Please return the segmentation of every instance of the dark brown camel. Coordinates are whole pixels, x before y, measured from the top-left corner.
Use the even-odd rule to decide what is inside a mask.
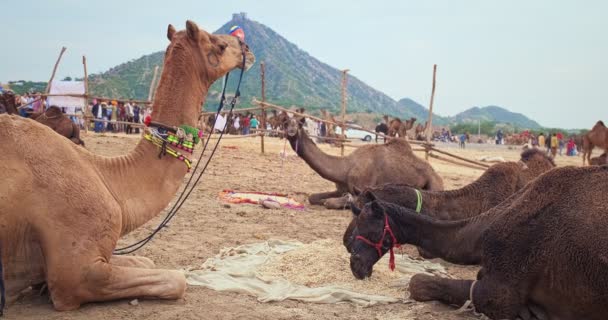
[[[479,216],[459,221],[441,221],[391,203],[376,201],[367,204],[358,216],[354,233],[358,237],[351,247],[351,270],[358,279],[371,276],[373,266],[380,258],[377,250],[363,239],[380,244],[380,257],[390,250],[395,244],[390,236],[381,237],[389,228],[398,244],[413,244],[450,261],[465,263],[474,252],[481,253],[481,267],[477,281],[447,279],[416,274],[410,281],[409,290],[412,298],[418,301],[438,300],[449,305],[462,305],[469,299],[476,310],[493,319],[557,319],[564,320],[585,319],[594,320],[605,319],[608,309],[608,262],[604,255],[608,250],[608,236],[604,229],[608,222],[608,205],[605,192],[608,188],[608,165],[603,166],[555,168],[534,180],[501,204]]]
[[[0,102],[4,107],[4,112],[8,113],[9,114],[17,114],[18,112],[16,101],[16,97],[12,91],[6,91],[1,94],[0,95]]]
[[[389,183],[407,183],[424,190],[443,190],[443,183],[441,177],[435,172],[428,162],[420,159],[414,155],[408,142],[403,139],[394,139],[387,144],[362,146],[346,157],[338,157],[329,155],[320,150],[316,144],[312,141],[302,128],[304,118],[300,119],[294,117],[288,120],[287,129],[287,138],[295,151],[306,163],[322,177],[335,183],[338,190],[330,192],[314,194],[309,197],[309,202],[314,205],[323,205],[331,209],[343,209],[348,207],[348,200],[347,193],[353,193],[355,189],[362,189],[367,187]]]
[[[607,160],[608,153],[604,152],[603,154],[597,157],[594,157],[589,160],[590,165],[602,165],[608,163],[608,158]]]
[[[41,113],[32,113],[30,118],[45,125],[49,127],[59,134],[67,138],[76,144],[80,145],[85,146],[84,142],[80,138],[80,128],[74,123],[69,119],[69,117],[62,113],[61,109],[56,106],[50,106],[45,112]]]
[[[434,191],[420,190],[404,184],[388,184],[383,186],[367,188],[361,192],[350,206],[356,212],[367,203],[376,200],[380,200],[393,203],[414,210],[420,208],[419,213],[441,220],[457,220],[464,219],[479,215],[494,207],[522,188],[529,182],[544,173],[554,168],[556,163],[543,152],[537,149],[530,149],[522,152],[520,162],[508,162],[496,164],[486,170],[482,176],[470,184],[459,189],[443,191]],[[342,239],[347,250],[354,239],[352,232],[356,221],[352,219]],[[433,256],[426,252],[420,251],[425,258],[432,258]]]
[[[413,126],[416,120],[417,119],[413,117],[405,121],[400,120],[402,119],[396,118],[392,119],[389,124],[388,135],[392,137],[394,137],[398,136],[401,138],[406,138],[407,136],[407,130],[409,130],[414,127]]]
[[[418,123],[418,124],[415,129],[415,139],[420,141],[425,140],[426,136],[426,131],[428,127],[428,122],[427,120],[423,126],[421,123]]]
[[[606,152],[608,152],[608,129],[602,121],[598,121],[591,130],[583,136],[583,164],[584,166],[586,161],[590,161],[591,155],[595,147],[602,149]]]

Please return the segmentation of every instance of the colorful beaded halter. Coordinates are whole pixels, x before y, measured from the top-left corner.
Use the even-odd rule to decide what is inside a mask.
[[[199,142],[202,136],[202,131],[193,127],[185,125],[178,127],[173,127],[154,122],[151,121],[144,134],[144,138],[160,148],[159,158],[162,158],[162,156],[168,154],[185,163],[189,172],[192,166],[192,161],[183,154],[182,151],[191,154],[193,153],[195,145]]]

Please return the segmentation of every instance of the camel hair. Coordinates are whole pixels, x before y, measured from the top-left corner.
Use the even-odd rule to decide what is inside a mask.
[[[368,187],[390,183],[407,183],[417,188],[425,190],[443,190],[443,182],[441,178],[433,169],[429,163],[415,156],[408,142],[404,139],[394,139],[386,144],[361,146],[346,157],[339,157],[326,154],[314,143],[302,128],[305,118],[294,118],[289,119],[286,128],[286,136],[292,148],[308,165],[322,177],[336,184],[337,191],[309,195],[309,202],[313,205],[323,205],[330,209],[343,209],[348,207],[348,198],[345,194],[354,192],[355,188],[362,189]]]
[[[583,137],[583,165],[585,165],[586,161],[590,163],[592,153],[594,148],[597,147],[604,150],[604,152],[608,152],[608,129],[602,121],[598,121],[593,127],[591,131],[587,132]],[[608,164],[608,162],[604,163]]]
[[[152,261],[144,257],[113,255],[118,239],[156,216],[170,203],[188,170],[184,163],[169,155],[159,158],[159,147],[143,138],[128,155],[110,158],[96,155],[55,134],[51,134],[51,129],[34,121],[14,116],[0,115],[0,134],[3,138],[0,151],[0,243],[7,293],[10,298],[30,286],[46,282],[55,310],[74,310],[84,303],[129,298],[179,299],[184,295],[186,287],[185,277],[180,271],[155,269]],[[191,21],[186,21],[187,30],[177,31],[169,24],[167,35],[170,43],[166,50],[163,70],[154,100],[153,120],[168,126],[196,126],[201,106],[212,83],[228,72],[243,65],[243,53],[246,57],[245,69],[250,68],[255,60],[254,54],[234,36],[209,34]]]
[[[449,279],[418,274],[411,278],[409,289],[412,299],[419,301],[437,300],[450,305],[463,305],[468,299],[476,311],[494,319],[557,319],[564,320],[585,319],[594,320],[605,319],[608,309],[608,260],[603,257],[608,250],[608,236],[605,231],[608,220],[608,204],[604,191],[608,189],[608,165],[598,166],[556,168],[538,177],[504,202],[480,216],[458,221],[442,221],[387,202],[377,201],[366,204],[357,219],[356,234],[374,243],[381,243],[380,255],[384,254],[395,244],[390,237],[381,238],[387,224],[399,244],[413,244],[440,256],[451,256],[454,262],[458,255],[465,256],[476,246],[482,254],[481,267],[476,281]],[[356,278],[364,278],[371,275],[373,265],[380,259],[377,249],[360,240],[354,243],[351,258],[351,269]]]
[[[59,107],[55,106],[50,106],[46,111],[38,113],[33,113],[30,118],[47,126],[54,130],[58,134],[67,138],[76,144],[85,146],[84,142],[80,138],[80,128],[68,116],[63,113]]]
[[[591,158],[589,162],[590,165],[602,165],[608,163],[608,158],[607,160],[608,154],[608,153],[605,152],[599,156]]]
[[[410,186],[402,184],[387,184],[382,186],[368,188],[362,191],[350,205],[354,212],[358,212],[366,203],[378,200],[389,202],[414,210],[420,208],[419,213],[441,220],[457,220],[464,219],[479,215],[494,207],[522,188],[532,180],[555,167],[554,161],[539,149],[529,149],[521,153],[519,162],[508,162],[495,164],[487,170],[475,181],[457,190],[436,191],[418,190]],[[352,219],[344,235],[343,242],[348,251],[354,238],[352,231],[354,229],[356,220]],[[421,255],[426,258],[434,258],[430,254],[421,250]]]

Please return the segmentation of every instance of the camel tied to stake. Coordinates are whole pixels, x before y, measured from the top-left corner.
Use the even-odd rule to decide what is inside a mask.
[[[14,116],[0,115],[0,182],[0,242],[5,283],[9,300],[28,287],[46,282],[55,310],[74,310],[84,303],[129,298],[179,299],[184,295],[186,284],[184,275],[179,271],[155,269],[153,262],[144,257],[112,255],[118,240],[159,214],[171,201],[187,172],[184,162],[169,156],[159,158],[159,147],[144,138],[128,155],[110,158],[96,155],[51,132],[50,128],[33,121]],[[187,29],[179,32],[170,24],[166,35],[170,42],[165,54],[164,66],[154,103],[153,120],[173,128],[183,125],[196,127],[201,105],[211,84],[228,72],[245,64],[247,70],[256,60],[246,45],[234,36],[209,34],[190,21],[186,22]]]

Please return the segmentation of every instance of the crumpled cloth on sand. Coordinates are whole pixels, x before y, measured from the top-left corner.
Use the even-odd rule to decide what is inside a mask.
[[[359,305],[366,306],[399,302],[404,300],[390,297],[354,292],[337,286],[327,286],[312,288],[290,282],[284,279],[266,279],[257,274],[256,270],[270,259],[304,245],[297,241],[269,240],[265,242],[245,245],[224,249],[217,255],[205,261],[200,270],[191,270],[185,272],[188,284],[194,286],[202,286],[213,290],[243,293],[257,297],[259,302],[267,302],[282,301],[288,299],[307,302],[328,304],[350,302]],[[438,274],[446,274],[445,269],[441,265],[425,261],[416,261],[413,269],[405,259],[398,259],[396,271],[411,273],[406,281],[415,273]]]

